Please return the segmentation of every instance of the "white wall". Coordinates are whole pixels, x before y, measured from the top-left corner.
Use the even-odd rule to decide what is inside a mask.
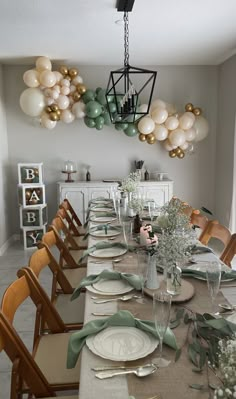
[[[9,181],[8,176],[8,155],[7,134],[6,115],[4,99],[3,86],[3,81],[4,79],[2,70],[2,66],[0,64],[0,254],[1,252],[1,248],[6,241],[9,237],[10,233],[9,224],[9,214],[10,210],[8,206],[9,193],[8,190],[9,185],[8,184]]]
[[[78,179],[84,179],[84,173],[83,165],[88,164],[92,165],[91,171],[92,179],[123,177],[129,173],[134,164],[134,160],[143,159],[150,170],[160,170],[164,172],[168,172],[169,178],[174,180],[174,193],[196,207],[203,205],[214,210],[214,179],[217,103],[218,73],[217,67],[199,66],[172,66],[150,67],[158,70],[156,86],[153,99],[160,98],[170,103],[175,103],[180,111],[184,111],[184,105],[189,102],[201,107],[210,125],[210,132],[208,138],[196,145],[196,153],[181,160],[169,158],[168,153],[162,149],[160,143],[152,145],[139,142],[138,137],[129,138],[122,132],[118,132],[112,127],[106,127],[101,131],[87,128],[82,120],[78,120],[67,126],[60,121],[55,129],[51,131],[40,128],[33,120],[22,112],[19,105],[19,96],[26,87],[22,79],[23,73],[32,66],[5,66],[4,71],[4,80],[6,88],[6,104],[8,128],[9,156],[9,162],[11,170],[11,180],[8,184],[12,194],[9,206],[11,214],[11,233],[17,232],[19,228],[19,220],[16,191],[17,179],[17,162],[43,162],[46,188],[46,197],[49,208],[49,221],[56,212],[56,181],[63,180],[64,176],[60,172],[64,161],[70,159],[77,162],[79,172]],[[106,87],[110,70],[115,67],[78,67],[87,87],[93,89],[97,87]]]
[[[217,161],[216,166],[216,214],[222,224],[229,225],[233,182],[233,158],[236,154],[234,154],[235,116],[236,118],[236,56],[233,56],[220,66],[219,75],[219,88],[218,123],[217,146],[216,157]]]

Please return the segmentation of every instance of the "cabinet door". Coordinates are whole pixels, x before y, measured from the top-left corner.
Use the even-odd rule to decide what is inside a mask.
[[[160,186],[155,186],[147,187],[143,187],[143,192],[145,196],[146,199],[153,199],[156,203],[159,206],[163,206],[166,202],[170,200],[172,196],[172,192],[170,189],[169,185],[162,185]]]
[[[111,187],[110,185],[106,185],[103,187],[92,187],[88,189],[89,191],[89,200],[99,198],[97,197],[111,198]]]
[[[71,204],[78,216],[82,224],[85,223],[86,217],[86,213],[88,205],[88,196],[87,189],[83,188],[78,188],[70,187],[72,188],[67,187],[69,188],[61,188],[60,197],[60,202],[62,202],[65,198],[69,200]]]

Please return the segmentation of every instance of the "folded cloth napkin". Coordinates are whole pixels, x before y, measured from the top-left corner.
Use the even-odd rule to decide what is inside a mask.
[[[78,262],[80,264],[83,259],[87,256],[92,253],[96,250],[100,249],[113,248],[122,248],[132,252],[135,251],[135,247],[121,243],[117,242],[113,243],[105,242],[106,241],[101,241],[90,247],[88,249],[84,251]]]
[[[158,335],[155,326],[155,322],[153,321],[136,319],[130,312],[125,310],[121,310],[115,314],[110,317],[102,319],[97,320],[93,320],[89,322],[84,325],[83,329],[71,334],[68,345],[67,362],[67,368],[74,368],[78,359],[81,350],[86,341],[86,338],[91,335],[99,332],[110,326],[120,326],[135,327],[142,330],[150,333],[158,339]],[[164,337],[164,343],[176,350],[178,349],[174,333],[168,327]]]
[[[89,201],[89,205],[92,204],[97,203],[95,202],[100,201],[108,203],[112,203],[113,201],[111,198],[99,197],[96,198]],[[101,204],[100,205],[101,207]]]
[[[111,217],[115,219],[116,217],[116,213],[112,212],[99,212],[99,217]],[[86,228],[88,224],[91,219],[91,218],[87,216],[86,221],[84,224],[85,229]]]
[[[78,287],[76,287],[72,295],[71,300],[73,300],[79,296],[82,288],[87,287],[85,286],[91,285],[103,279],[108,280],[122,280],[126,281],[133,287],[137,290],[141,290],[142,286],[140,278],[138,275],[126,273],[122,273],[117,271],[112,271],[104,269],[100,274],[94,274],[83,278],[80,283]]]
[[[182,276],[187,277],[191,277],[196,278],[200,277],[206,279],[206,272],[201,271],[197,270],[194,270],[190,268],[185,268],[187,269],[182,269]],[[231,280],[236,279],[236,271],[229,269],[229,271],[222,271],[221,274],[221,280]]]
[[[211,248],[201,245],[197,246],[199,245],[194,245],[189,247],[189,251],[192,255],[196,254],[209,253],[209,252],[213,253],[213,250]]]
[[[85,235],[83,238],[83,240],[86,240],[88,236],[89,235],[93,232],[101,230],[104,230],[104,233],[107,234],[108,230],[117,231],[121,232],[121,228],[122,227],[113,225],[107,224],[103,224],[96,226],[89,229],[89,230]]]

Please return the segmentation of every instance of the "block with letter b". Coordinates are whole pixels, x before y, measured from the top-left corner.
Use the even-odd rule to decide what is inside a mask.
[[[18,196],[19,204],[23,206],[24,208],[27,207],[34,207],[45,204],[45,185],[37,185],[31,186],[24,184],[22,185],[18,185]]]
[[[31,227],[29,228],[25,228],[22,230],[24,246],[24,249],[34,249],[36,246],[37,248],[37,243],[42,240],[42,236],[45,234],[46,228],[47,227],[43,226],[41,228],[35,229]]]
[[[47,205],[45,204],[46,205],[36,207],[34,208],[29,208],[31,207],[24,208],[20,205],[20,226],[21,228],[30,227],[40,227],[46,224],[47,222]]]
[[[42,169],[43,163],[19,163],[18,166],[18,180],[19,184],[42,184],[43,182]]]

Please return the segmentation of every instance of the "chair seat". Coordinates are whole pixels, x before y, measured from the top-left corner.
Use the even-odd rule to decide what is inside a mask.
[[[70,251],[69,251],[71,256],[73,257],[75,262],[78,263],[78,262],[80,258],[83,254],[84,250],[76,250],[70,249]],[[68,268],[70,267],[69,263],[68,265],[63,265],[64,268],[66,266]]]
[[[88,239],[85,239],[84,241],[83,236],[73,236],[73,238],[76,243],[80,248],[84,248],[84,249],[88,247]]]
[[[80,235],[85,235],[86,233],[86,229],[82,226],[77,226],[77,229]]]
[[[53,385],[62,385],[76,383],[79,385],[80,369],[80,361],[78,361],[75,367],[71,369],[67,369],[66,365],[67,363],[67,355],[68,343],[71,333],[60,333],[58,334],[53,334],[43,335],[41,338],[34,358],[37,364],[42,371],[49,383]]]
[[[82,268],[72,269],[66,269],[62,271],[73,288],[76,288],[80,283],[83,278],[86,277],[87,270],[86,267],[80,267]]]
[[[72,301],[70,300],[71,296],[71,294],[61,294],[56,297],[54,304],[55,307],[65,324],[74,324],[83,323],[84,319],[85,296],[85,293],[81,293],[79,297]]]

